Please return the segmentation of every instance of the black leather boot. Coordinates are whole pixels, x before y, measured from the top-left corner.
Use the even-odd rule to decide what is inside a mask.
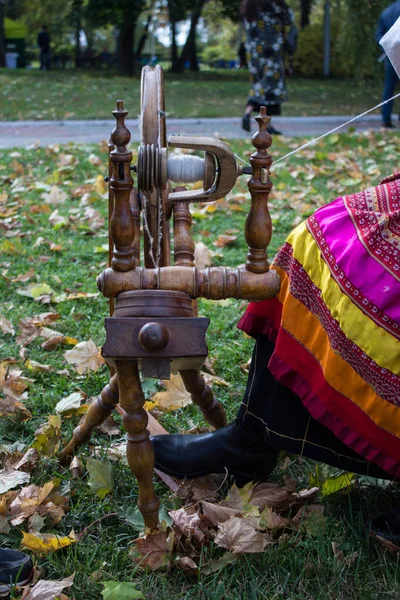
[[[174,477],[181,478],[194,478],[213,473],[223,473],[227,472],[235,477],[237,486],[243,485],[249,481],[266,479],[276,465],[279,453],[269,447],[255,435],[234,423],[226,427],[207,434],[197,435],[159,435],[151,438],[155,451],[155,464],[156,468]]]

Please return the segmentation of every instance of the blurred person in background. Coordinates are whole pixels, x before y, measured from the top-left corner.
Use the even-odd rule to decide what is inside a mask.
[[[241,10],[242,17],[246,34],[246,47],[249,69],[251,74],[253,86],[250,92],[242,119],[242,128],[246,131],[251,132],[251,113],[259,110],[261,106],[267,106],[267,115],[272,116],[281,114],[281,104],[288,99],[285,81],[284,54],[284,35],[285,27],[293,25],[293,14],[284,0],[243,0]],[[280,134],[271,124],[268,129],[270,134]]]
[[[393,3],[381,13],[375,37],[378,44],[382,38],[392,27],[400,16],[400,0]],[[386,57],[384,58],[385,72],[385,77],[382,101],[385,101],[394,96],[396,86],[399,80],[395,70],[392,65],[391,61]],[[382,108],[382,126],[386,128],[395,128],[391,118],[393,106],[393,101],[386,103]]]

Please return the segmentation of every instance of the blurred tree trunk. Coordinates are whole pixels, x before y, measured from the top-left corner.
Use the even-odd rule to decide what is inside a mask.
[[[313,0],[300,0],[300,10],[301,14],[300,19],[300,25],[301,29],[303,29],[310,24],[310,17]]]
[[[136,57],[135,57],[137,61],[140,61],[147,38],[150,25],[152,18],[152,14],[149,14],[146,23],[143,34],[142,34],[140,39],[138,45],[136,53]]]
[[[190,70],[198,72],[199,68],[197,55],[196,42],[197,26],[206,0],[197,0],[196,4],[192,11],[191,16],[190,30],[178,62],[178,71],[183,72],[186,63],[188,60]]]
[[[171,69],[169,69],[173,72],[177,72],[178,70],[178,50],[176,38],[177,31],[176,30],[176,25],[177,25],[176,21],[172,20],[170,21],[171,33]]]
[[[82,12],[83,0],[73,0],[73,15],[75,34],[75,67],[78,68],[81,66],[81,47],[80,43],[81,23]]]
[[[122,74],[131,75],[134,73],[135,69],[134,52],[133,48],[134,40],[134,23],[129,22],[129,19],[124,19],[123,23],[120,28],[118,43],[118,56],[119,70]]]
[[[5,33],[4,28],[5,8],[5,4],[4,0],[0,0],[0,67],[5,67]]]

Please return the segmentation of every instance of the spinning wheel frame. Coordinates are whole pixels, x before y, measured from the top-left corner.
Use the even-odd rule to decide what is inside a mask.
[[[140,196],[144,225],[144,265],[148,268],[166,266],[170,264],[169,215],[167,209],[168,187],[161,188],[162,172],[162,155],[166,153],[166,131],[163,77],[161,68],[158,64],[155,68],[145,66],[142,72],[141,88],[140,143],[138,162],[138,190],[151,190],[146,192],[140,191]],[[163,174],[164,182],[167,174]]]

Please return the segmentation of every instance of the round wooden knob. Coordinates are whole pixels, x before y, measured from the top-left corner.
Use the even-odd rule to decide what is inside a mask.
[[[164,326],[158,323],[154,322],[150,322],[143,326],[139,332],[139,336],[138,334],[139,341],[143,348],[150,351],[160,350],[164,349],[167,345],[169,341],[169,334],[168,329]]]

